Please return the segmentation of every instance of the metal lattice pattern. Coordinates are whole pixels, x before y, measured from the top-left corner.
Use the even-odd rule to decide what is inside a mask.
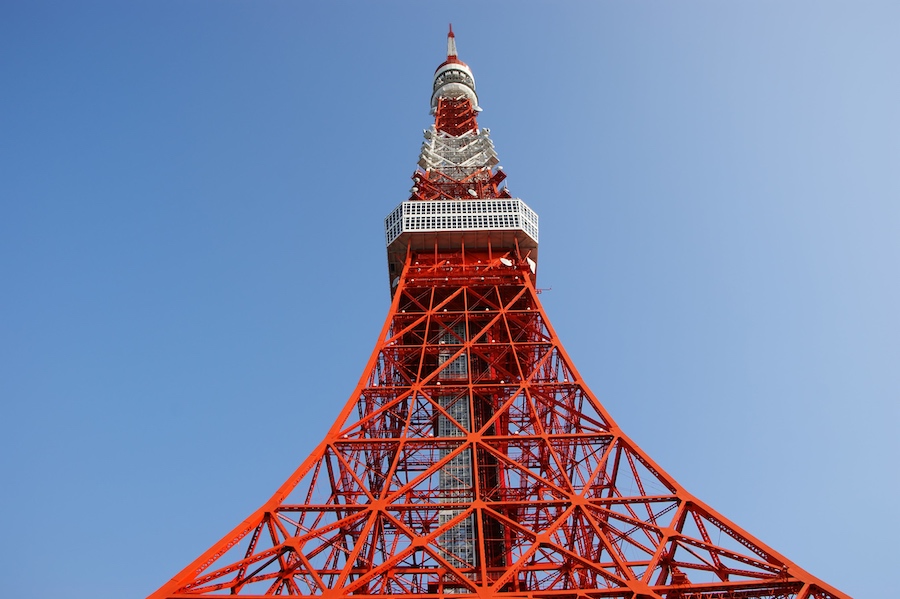
[[[620,431],[581,379],[548,322],[534,287],[537,249],[537,215],[509,193],[486,130],[477,129],[474,87],[451,72],[461,69],[451,31],[448,40],[448,59],[437,73],[434,98],[435,126],[428,131],[410,197],[385,219],[393,302],[380,339],[354,392],[325,439],[269,501],[152,596],[156,599],[230,595],[261,598],[279,595],[399,599],[465,597],[489,599],[850,599],[785,559],[685,491]]]
[[[488,129],[478,129],[466,132],[458,136],[454,136],[432,127],[424,132],[426,142],[423,143],[418,165],[427,172],[434,170],[439,171],[459,180],[471,175],[476,172],[497,165],[499,161],[493,143],[490,139]]]
[[[153,596],[157,598],[225,594],[259,597],[276,595],[436,597],[458,595],[520,598],[585,597],[655,598],[788,597],[801,599],[846,597],[810,576],[692,497],[622,434],[579,377],[546,319],[525,260],[478,255],[412,254],[396,292],[381,340],[355,393],[322,444],[267,504]]]

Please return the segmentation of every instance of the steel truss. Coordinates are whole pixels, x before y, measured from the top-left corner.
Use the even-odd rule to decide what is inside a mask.
[[[223,594],[262,597],[276,595],[442,597],[453,595],[529,598],[760,598],[839,599],[847,596],[820,582],[690,495],[623,434],[583,382],[557,338],[541,306],[527,261],[511,253],[496,257],[484,252],[410,253],[380,339],[355,392],[325,439],[270,501],[151,597],[168,598]]]
[[[582,380],[549,323],[535,288],[537,230],[522,236],[486,229],[479,235],[447,228],[407,228],[402,210],[386,219],[393,300],[379,340],[352,395],[323,441],[269,501],[155,593],[151,599],[230,595],[259,598],[280,595],[398,599],[468,597],[491,599],[850,599],[807,573],[692,496],[622,433]],[[409,203],[509,198],[490,139],[477,129],[474,83],[467,66],[458,61],[452,31],[448,39],[448,61],[438,69],[434,88],[435,126],[428,131]]]

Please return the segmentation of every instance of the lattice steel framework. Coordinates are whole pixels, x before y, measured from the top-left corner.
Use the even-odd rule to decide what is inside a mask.
[[[680,599],[754,598],[847,599],[846,595],[808,574],[688,493],[624,435],[583,382],[550,325],[535,289],[536,238],[513,231],[487,231],[478,242],[458,231],[404,232],[387,241],[400,271],[392,273],[392,303],[378,343],[354,393],[323,441],[266,504],[150,597],[157,599],[232,594],[255,598],[275,595],[436,597],[467,596],[525,599],[559,598]],[[425,148],[409,202],[508,198],[493,151],[477,128],[477,102],[470,70],[457,59],[451,30],[448,61],[439,67],[433,100],[436,116],[432,138],[463,137],[469,141],[438,144],[456,158],[445,161],[435,143]],[[459,154],[462,147],[483,158],[479,163]]]

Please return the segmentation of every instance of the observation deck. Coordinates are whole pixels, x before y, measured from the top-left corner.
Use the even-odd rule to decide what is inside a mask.
[[[400,275],[408,250],[418,251],[435,250],[490,250],[500,253],[518,248],[523,254],[529,253],[532,260],[536,261],[538,244],[538,215],[519,198],[504,198],[500,199],[469,199],[424,201],[412,200],[402,202],[384,220],[390,280]]]

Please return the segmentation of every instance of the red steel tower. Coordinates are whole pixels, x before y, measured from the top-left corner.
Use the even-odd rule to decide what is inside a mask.
[[[501,599],[606,598],[632,599],[745,598],[850,599],[846,595],[815,578],[691,495],[625,436],[579,376],[546,317],[535,286],[539,217],[521,200],[510,196],[487,129],[477,125],[479,107],[472,70],[458,58],[451,28],[446,59],[435,72],[431,106],[436,122],[426,131],[410,197],[387,216],[385,226],[392,303],[380,337],[358,385],[324,440],[266,503],[150,597],[156,599],[229,594],[256,597],[279,595],[432,597],[464,596]]]

